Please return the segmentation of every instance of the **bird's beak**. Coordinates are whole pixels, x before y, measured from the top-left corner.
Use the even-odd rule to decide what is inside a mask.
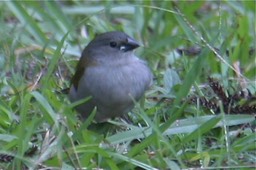
[[[125,52],[134,50],[134,49],[139,47],[140,45],[137,41],[129,37],[130,38],[127,38],[126,42],[121,46],[120,50],[125,51]]]
[[[132,48],[133,46],[133,50],[134,49],[140,46],[140,44],[135,40],[131,38],[128,38],[127,40],[127,44],[129,44]]]

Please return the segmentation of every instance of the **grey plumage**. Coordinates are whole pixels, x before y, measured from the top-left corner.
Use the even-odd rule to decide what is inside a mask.
[[[88,44],[88,45],[84,50],[81,58],[78,64],[76,72],[72,80],[72,84],[69,95],[71,102],[72,102],[91,96],[91,100],[76,107],[76,110],[86,119],[96,105],[97,111],[95,118],[96,122],[105,122],[108,118],[117,117],[127,113],[134,107],[134,103],[133,98],[137,101],[141,98],[152,82],[152,74],[145,61],[138,58],[133,54],[133,49],[137,48],[139,45],[136,41],[124,33],[115,31],[116,32],[110,32],[104,33],[98,36]]]

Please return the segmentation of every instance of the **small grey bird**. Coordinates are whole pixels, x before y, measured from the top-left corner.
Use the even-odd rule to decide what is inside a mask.
[[[134,106],[134,100],[138,101],[143,96],[144,92],[148,89],[152,82],[152,74],[145,61],[141,60],[133,54],[133,50],[139,46],[138,42],[137,42],[126,34],[118,31],[104,33],[97,36],[87,45],[83,51],[74,76],[71,81],[71,87],[69,93],[69,97],[72,103],[90,96],[92,98],[88,101],[79,105],[75,108],[85,120],[96,106],[97,110],[95,117],[95,122],[105,122],[108,118],[118,117],[129,112]]]

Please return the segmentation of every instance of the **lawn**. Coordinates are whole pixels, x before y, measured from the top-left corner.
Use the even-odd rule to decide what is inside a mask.
[[[166,1],[142,0],[139,1],[0,1],[0,164],[0,169],[101,169],[121,170],[140,169],[252,169],[256,168],[256,137],[255,133],[256,95],[256,59],[255,55],[256,37],[256,1]],[[75,104],[70,102],[63,90],[69,88],[71,78],[74,74],[76,65],[83,49],[97,34],[114,30],[123,31],[140,42],[142,46],[135,51],[137,56],[146,60],[154,75],[154,82],[143,98],[128,115],[129,121],[118,118],[109,120],[107,125],[94,124],[93,115],[84,121],[80,120],[74,108]],[[93,124],[97,129],[90,129]]]

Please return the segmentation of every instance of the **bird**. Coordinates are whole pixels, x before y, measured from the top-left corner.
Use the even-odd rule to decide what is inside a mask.
[[[96,113],[93,121],[100,122],[105,122],[109,119],[126,115],[134,107],[135,101],[139,101],[144,94],[146,90],[148,90],[152,84],[152,73],[146,61],[140,59],[134,54],[134,50],[141,45],[134,39],[129,36],[125,33],[120,31],[110,31],[97,35],[83,50],[79,61],[76,68],[75,73],[71,80],[71,84],[69,92],[69,98],[72,103],[89,97],[89,100],[76,106],[75,109],[85,121],[89,117],[92,111],[96,108]]]

